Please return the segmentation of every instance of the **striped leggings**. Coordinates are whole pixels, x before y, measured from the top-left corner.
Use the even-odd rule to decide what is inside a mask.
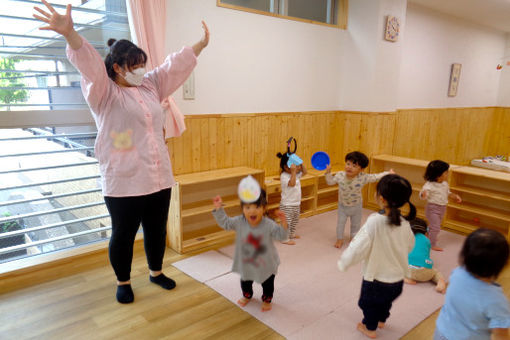
[[[288,226],[289,234],[289,238],[291,239],[295,237],[296,227],[299,221],[300,210],[300,206],[292,206],[280,205],[280,210],[284,212],[285,214]]]

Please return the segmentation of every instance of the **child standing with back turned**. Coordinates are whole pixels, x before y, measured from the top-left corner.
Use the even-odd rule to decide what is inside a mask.
[[[327,166],[325,176],[327,184],[332,185],[338,184],[339,188],[338,201],[337,239],[334,247],[341,248],[343,244],[345,224],[348,218],[350,218],[351,228],[351,240],[360,228],[362,216],[362,187],[368,183],[376,182],[384,176],[390,173],[394,173],[392,169],[388,172],[384,172],[377,174],[366,174],[362,172],[368,165],[369,161],[366,155],[357,151],[348,153],[345,157],[345,171],[336,172],[335,176],[331,176],[331,165]]]
[[[481,228],[470,234],[465,241],[459,257],[460,266],[453,271],[450,277],[450,282],[446,293],[445,302],[439,314],[434,335],[434,340],[510,339],[509,333],[510,323],[510,310],[508,301],[502,289],[495,281],[508,261],[509,255],[509,246],[504,236],[497,231]]]
[[[376,338],[376,328],[383,328],[387,319],[390,315],[390,311],[393,301],[402,293],[404,278],[408,271],[408,254],[414,246],[414,237],[408,221],[415,218],[416,210],[413,204],[409,201],[412,191],[410,183],[404,178],[394,173],[383,177],[377,185],[377,200],[385,214],[375,213],[369,216],[366,222],[344,252],[338,262],[339,271],[345,271],[350,266],[363,260],[363,278],[360,296],[358,304],[363,312],[363,319],[357,326],[358,330],[370,338]],[[408,217],[402,218],[400,208],[407,203],[410,210]]]
[[[448,182],[447,183],[448,176],[449,164],[441,160],[434,160],[428,164],[425,172],[424,179],[427,181],[420,192],[419,197],[428,201],[425,207],[425,213],[429,226],[429,236],[431,243],[431,249],[437,251],[442,251],[443,249],[437,245],[437,240],[440,230],[442,220],[446,211],[446,208],[449,198],[455,199],[459,203],[462,201],[459,195],[450,192]]]
[[[280,211],[275,212],[281,221],[281,225],[276,224],[273,220],[265,216],[267,202],[265,190],[261,190],[255,179],[250,176],[241,181],[239,193],[241,200],[242,215],[231,218],[226,213],[222,206],[221,196],[216,196],[213,200],[214,208],[213,215],[220,227],[226,230],[236,230],[235,254],[232,271],[240,274],[243,297],[238,300],[238,304],[243,307],[250,302],[253,294],[253,280],[261,284],[263,289],[262,302],[262,312],[272,309],[271,303],[274,290],[274,282],[280,260],[272,239],[281,240],[288,239],[287,225],[285,214]],[[252,182],[243,189],[243,183]]]

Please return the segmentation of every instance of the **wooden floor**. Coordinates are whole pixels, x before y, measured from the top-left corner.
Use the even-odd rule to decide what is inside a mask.
[[[164,269],[165,273],[175,279],[178,285],[173,291],[166,291],[149,282],[145,257],[141,246],[137,244],[132,271],[132,283],[135,294],[135,303],[128,305],[118,304],[115,299],[115,281],[112,269],[104,263],[72,275],[73,269],[84,264],[76,263],[68,264],[70,269],[59,269],[56,279],[30,286],[30,280],[41,281],[40,276],[34,276],[29,273],[16,278],[17,282],[28,287],[0,294],[0,339],[138,339],[284,339],[280,335],[208,287],[190,278],[173,267],[171,263],[187,257],[168,250],[165,258]],[[437,312],[402,338],[410,340],[432,339]],[[501,278],[506,294],[510,289],[510,272],[507,268]],[[107,253],[99,254],[106,259]],[[88,261],[84,258],[78,261]]]

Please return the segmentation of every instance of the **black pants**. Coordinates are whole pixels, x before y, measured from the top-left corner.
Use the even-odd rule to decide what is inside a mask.
[[[377,328],[378,322],[385,322],[390,315],[390,311],[393,301],[402,293],[403,285],[403,281],[392,283],[385,283],[375,280],[372,282],[363,280],[361,290],[360,298],[358,304],[361,309],[362,309],[364,317],[362,322],[368,330],[375,331]]]
[[[273,274],[267,279],[262,283],[263,293],[262,297],[262,301],[270,303],[272,300],[273,295],[274,291],[274,283],[275,275]],[[245,298],[251,299],[253,295],[253,291],[252,284],[253,286],[253,281],[245,281],[241,280],[241,286],[243,294]]]
[[[104,197],[106,205],[111,217],[112,225],[112,234],[109,245],[109,257],[118,281],[129,281],[133,254],[133,249],[135,237],[141,223],[143,228],[144,238],[144,247],[150,271],[161,271],[166,242],[166,230],[169,206],[171,194],[170,188],[149,195],[126,197]]]

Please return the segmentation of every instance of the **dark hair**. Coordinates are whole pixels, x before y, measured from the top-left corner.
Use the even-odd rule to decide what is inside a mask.
[[[369,161],[368,157],[364,154],[358,151],[354,151],[349,153],[345,156],[345,162],[350,161],[354,164],[358,165],[363,169],[367,167],[369,163]]]
[[[438,177],[440,177],[443,173],[449,169],[449,164],[441,160],[434,160],[428,163],[424,176],[424,179],[427,181],[433,182],[437,181]]]
[[[147,60],[147,56],[145,52],[130,41],[124,39],[118,40],[111,38],[113,39],[109,39],[107,43],[110,48],[110,51],[106,57],[104,61],[107,72],[109,77],[115,82],[117,75],[113,67],[115,63],[122,67],[127,66],[129,70],[134,66],[140,64],[146,64]]]
[[[285,170],[285,166],[286,166],[289,159],[289,157],[287,153],[282,154],[282,153],[278,152],[276,156],[279,158],[280,158],[280,164],[281,172],[284,172]]]
[[[419,234],[417,233],[426,234],[428,231],[428,227],[426,221],[420,218],[416,217],[415,218],[409,221],[411,228],[414,234]]]
[[[243,208],[245,204],[246,205],[250,204],[254,204],[258,207],[263,206],[261,207],[265,207],[267,206],[267,202],[266,191],[263,189],[261,189],[261,192],[259,197],[257,201],[249,203],[244,203],[246,202],[241,201],[241,208]]]
[[[413,220],[416,216],[416,208],[409,200],[412,193],[412,187],[408,180],[396,174],[388,174],[379,181],[377,185],[377,194],[383,197],[387,202],[390,212],[388,216],[390,224],[400,226],[401,222],[400,220],[401,214],[399,208],[408,202],[410,209],[409,215],[405,217],[408,220]]]
[[[460,264],[464,266],[469,273],[482,278],[488,278],[497,277],[503,269],[508,260],[509,254],[509,246],[505,237],[500,233],[490,229],[480,228],[471,233],[465,240],[461,251],[459,260]]]

